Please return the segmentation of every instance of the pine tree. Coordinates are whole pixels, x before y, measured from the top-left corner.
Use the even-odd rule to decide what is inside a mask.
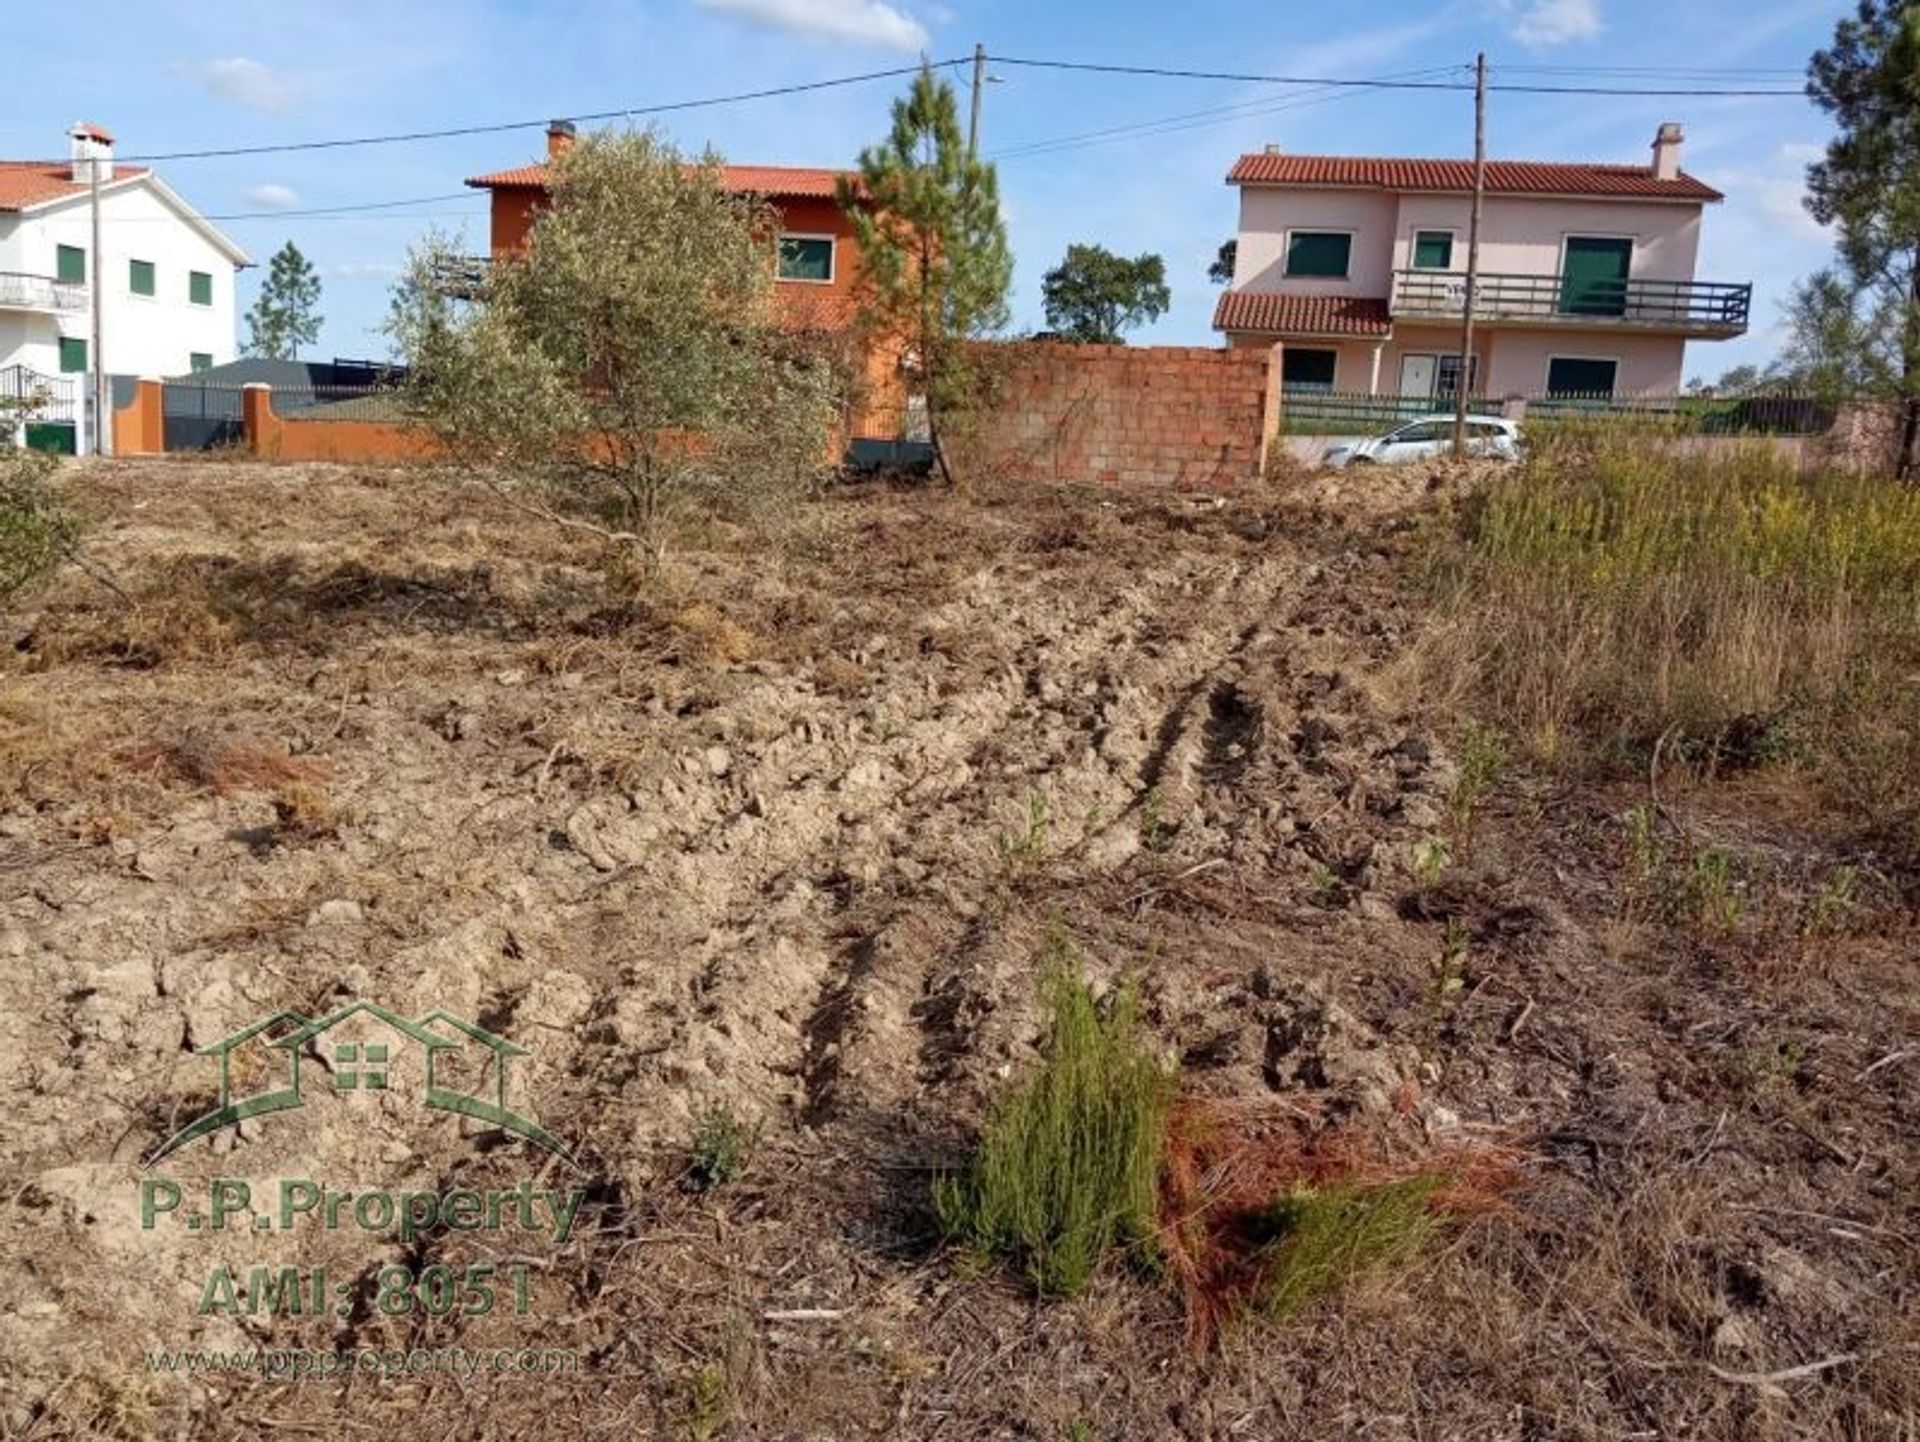
[[[1829,144],[1824,158],[1809,168],[1807,208],[1818,221],[1838,227],[1840,259],[1860,301],[1871,314],[1887,314],[1898,324],[1900,393],[1904,408],[1899,467],[1902,476],[1911,474],[1920,428],[1920,5],[1910,0],[1861,0],[1854,16],[1837,24],[1833,45],[1811,57],[1807,90],[1810,99],[1835,118],[1839,133]]]
[[[902,349],[915,387],[925,398],[929,430],[942,476],[952,481],[942,441],[942,430],[966,414],[976,400],[981,376],[969,343],[1006,325],[1012,259],[999,209],[996,170],[970,152],[962,135],[953,88],[924,65],[905,97],[892,103],[892,129],[887,141],[861,152],[858,181],[842,180],[840,196],[862,250],[861,307],[866,328],[876,340]]]
[[[267,359],[290,360],[297,358],[299,347],[316,342],[323,322],[318,310],[322,284],[314,269],[291,239],[271,259],[267,276],[248,315],[249,336],[245,353]]]

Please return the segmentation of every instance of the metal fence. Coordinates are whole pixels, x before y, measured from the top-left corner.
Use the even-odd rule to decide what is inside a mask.
[[[1579,421],[1641,425],[1697,434],[1799,436],[1823,434],[1833,426],[1837,410],[1834,402],[1798,394],[1621,396],[1605,394],[1560,394],[1539,396],[1469,397],[1469,414],[1522,417],[1522,424]],[[1381,433],[1423,416],[1453,413],[1453,397],[1400,397],[1289,388],[1283,391],[1281,429],[1293,435],[1367,435]]]

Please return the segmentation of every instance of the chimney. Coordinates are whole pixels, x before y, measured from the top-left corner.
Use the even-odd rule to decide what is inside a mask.
[[[91,179],[90,170],[96,161],[102,164],[100,179],[104,183],[113,178],[113,136],[102,127],[84,122],[76,122],[69,132],[70,144],[71,180],[77,184],[89,184]]]
[[[1272,142],[1266,142],[1263,148],[1263,153],[1270,155],[1278,155],[1282,153],[1282,148],[1278,143]]]
[[[1677,122],[1666,122],[1660,125],[1652,145],[1652,169],[1655,179],[1670,180],[1679,177],[1683,136],[1682,127]]]
[[[550,122],[547,131],[547,151],[549,160],[555,160],[572,148],[575,141],[576,127],[570,120],[556,119]]]

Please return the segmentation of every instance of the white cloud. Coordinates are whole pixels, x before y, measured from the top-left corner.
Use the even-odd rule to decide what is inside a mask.
[[[398,277],[404,269],[397,263],[386,261],[345,261],[336,263],[328,267],[328,274],[341,279],[390,279]]]
[[[277,112],[289,109],[303,97],[302,87],[261,62],[245,57],[231,57],[212,60],[193,68],[191,73],[199,85],[214,96],[245,108],[267,112]]]
[[[906,51],[922,50],[929,42],[928,32],[920,22],[884,0],[696,0],[701,8],[733,16],[750,23],[821,39],[857,42]]]
[[[300,195],[291,187],[277,183],[264,183],[248,188],[244,193],[244,198],[249,204],[261,209],[278,211],[291,209],[299,203]]]
[[[1599,7],[1599,0],[1532,0],[1518,11],[1511,32],[1515,38],[1530,49],[1545,49],[1577,41],[1592,40],[1599,36],[1604,28]]]

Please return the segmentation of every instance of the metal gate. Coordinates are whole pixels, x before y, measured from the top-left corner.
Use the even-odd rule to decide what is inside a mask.
[[[203,451],[239,444],[243,438],[242,387],[211,385],[182,380],[165,382],[162,389],[163,448],[168,452]]]
[[[0,420],[9,431],[17,424],[26,446],[59,454],[76,454],[78,447],[79,390],[73,377],[44,375],[21,365],[0,368]],[[0,435],[0,442],[11,442],[12,434]]]

